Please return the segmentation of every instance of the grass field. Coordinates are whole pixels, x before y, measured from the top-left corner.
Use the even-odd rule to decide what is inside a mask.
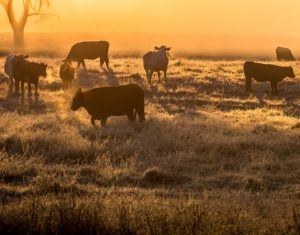
[[[7,98],[7,85],[1,69],[0,103],[0,234],[205,234],[300,234],[300,62],[292,62],[297,79],[287,79],[280,84],[280,95],[270,96],[269,84],[254,83],[254,93],[250,95],[245,93],[243,69],[243,61],[212,61],[180,59],[172,58],[167,81],[158,81],[154,77],[154,87],[147,86],[141,59],[131,58],[111,58],[112,71],[100,70],[98,62],[88,62],[88,71],[78,70],[73,90],[64,91],[58,72],[61,58],[52,59],[40,56],[32,60],[47,62],[49,66],[48,77],[40,82],[40,96],[38,100],[28,99]],[[144,86],[146,97],[146,124],[129,123],[125,117],[110,118],[105,128],[93,127],[85,110],[74,112],[69,109],[72,96],[79,86],[87,89],[100,86],[126,84],[132,82]],[[1,57],[0,64],[5,62]]]

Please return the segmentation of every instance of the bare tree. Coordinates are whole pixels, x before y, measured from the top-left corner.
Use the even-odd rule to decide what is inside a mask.
[[[6,12],[11,26],[14,34],[14,45],[17,47],[22,47],[24,44],[24,31],[28,18],[29,17],[34,16],[38,16],[42,21],[48,15],[44,13],[43,12],[43,7],[46,6],[48,7],[50,3],[50,0],[22,0],[23,7],[23,11],[21,16],[19,20],[17,20],[15,14],[15,10],[13,6],[14,0],[0,0],[0,3],[4,8]]]

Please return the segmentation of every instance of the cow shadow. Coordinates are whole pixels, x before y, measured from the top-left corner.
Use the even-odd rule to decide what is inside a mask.
[[[103,74],[108,85],[111,86],[119,86],[120,84],[119,80],[116,75],[116,74],[113,69],[109,68],[109,69],[104,68],[103,70]]]
[[[115,72],[111,69],[107,69],[105,68],[101,73],[97,70],[86,70],[82,69],[77,71],[76,78],[73,83],[74,85],[78,87],[82,87],[85,89],[90,89],[98,87],[112,86],[116,86],[120,85],[119,81]]]
[[[207,77],[203,80],[192,77],[185,78],[173,76],[162,82],[158,82],[154,87],[146,90],[146,95],[150,102],[157,103],[169,114],[182,114],[198,108],[202,108],[206,106],[210,106],[221,111],[246,110],[253,110],[266,107],[270,108],[281,109],[289,116],[299,116],[300,112],[298,102],[299,104],[300,90],[300,83],[295,80],[288,79],[279,84],[279,95],[270,95],[270,84],[253,82],[252,86],[253,92],[248,94],[245,90],[245,84],[243,78],[232,79],[229,81],[224,80],[214,77]]]
[[[0,105],[4,110],[12,112],[17,112],[20,114],[39,114],[44,113],[47,111],[47,107],[43,99],[42,99],[38,96],[33,96],[29,97],[23,96],[15,96],[9,93],[8,93],[5,98],[1,99],[0,100]]]

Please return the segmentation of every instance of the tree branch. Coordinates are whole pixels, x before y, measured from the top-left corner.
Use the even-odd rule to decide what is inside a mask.
[[[10,0],[0,0],[0,4],[5,8],[6,12],[8,8],[8,1]]]

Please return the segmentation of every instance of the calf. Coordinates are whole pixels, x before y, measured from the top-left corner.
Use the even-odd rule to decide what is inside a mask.
[[[24,84],[27,83],[28,85],[28,96],[32,96],[31,89],[31,85],[32,83],[35,87],[35,96],[38,96],[38,88],[39,78],[42,77],[46,77],[47,75],[46,68],[47,70],[47,65],[42,63],[28,62],[30,61],[22,60],[18,60],[15,64],[14,69],[15,89],[15,94],[19,96],[20,90],[20,82],[21,84],[21,94],[24,95],[25,93],[24,88]]]
[[[257,81],[260,82],[265,82],[269,81],[271,84],[271,93],[273,94],[277,94],[278,92],[277,86],[278,82],[281,82],[285,77],[295,78],[295,75],[292,67],[285,67],[268,64],[264,64],[252,62],[246,62],[244,65],[244,71],[246,82],[246,91],[249,92],[251,91],[251,82],[252,78]]]
[[[143,57],[143,63],[148,83],[150,84],[153,76],[154,72],[158,72],[158,77],[160,80],[160,71],[164,71],[164,78],[168,77],[167,76],[168,62],[169,64],[168,52],[171,48],[164,46],[160,46],[162,47],[155,47],[155,51],[150,52],[146,53]]]
[[[89,41],[87,42],[81,42],[74,45],[72,47],[67,57],[64,61],[65,62],[70,62],[74,61],[78,62],[78,68],[82,64],[84,68],[86,68],[84,59],[94,60],[98,58],[100,58],[100,66],[101,68],[105,62],[108,69],[109,67],[109,61],[108,56],[109,48],[110,44],[106,41]]]
[[[60,77],[62,80],[64,84],[65,88],[69,88],[71,85],[75,77],[75,70],[73,66],[72,68],[72,65],[66,62],[65,63],[61,65],[60,70]]]
[[[73,99],[71,107],[72,110],[75,111],[82,107],[86,109],[91,116],[91,122],[94,126],[96,120],[101,120],[101,126],[105,125],[108,117],[113,116],[119,116],[126,115],[130,121],[135,121],[137,113],[141,123],[145,121],[144,106],[144,92],[142,88],[135,84],[131,84],[127,85],[112,87],[108,87],[98,88],[83,92],[81,88],[79,89]]]

